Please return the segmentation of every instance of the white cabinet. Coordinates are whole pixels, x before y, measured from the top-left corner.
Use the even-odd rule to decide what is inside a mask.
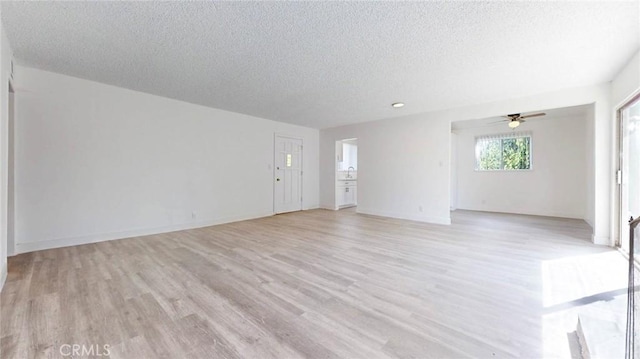
[[[344,195],[344,204],[346,205],[350,205],[355,203],[353,193],[353,186],[345,186],[344,189],[345,191],[343,195]]]
[[[353,181],[338,181],[338,185],[336,187],[336,199],[338,207],[342,207],[353,206],[357,204],[357,182]]]

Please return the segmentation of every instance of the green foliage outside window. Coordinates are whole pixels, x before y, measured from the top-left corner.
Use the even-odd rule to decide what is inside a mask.
[[[531,144],[531,137],[501,138],[485,140],[478,140],[476,146],[476,170],[525,170],[531,168],[530,152]]]

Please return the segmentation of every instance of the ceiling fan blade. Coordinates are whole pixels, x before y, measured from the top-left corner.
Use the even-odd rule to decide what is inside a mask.
[[[545,113],[536,113],[538,114],[533,114],[519,117],[522,119],[534,117],[543,116],[547,114]]]

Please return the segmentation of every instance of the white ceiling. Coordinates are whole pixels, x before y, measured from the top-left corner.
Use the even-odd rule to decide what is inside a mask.
[[[610,81],[640,46],[639,4],[638,0],[627,2],[215,2],[2,2],[2,19],[18,64],[39,68],[226,110],[312,127],[322,128],[518,97],[555,90]],[[390,104],[398,100],[407,103],[403,109],[391,109]]]

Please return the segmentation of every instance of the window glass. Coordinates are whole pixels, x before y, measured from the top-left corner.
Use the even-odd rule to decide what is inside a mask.
[[[513,135],[504,135],[482,136],[476,138],[476,170],[482,171],[501,170],[527,170],[531,169],[531,136],[527,134],[515,134]]]

